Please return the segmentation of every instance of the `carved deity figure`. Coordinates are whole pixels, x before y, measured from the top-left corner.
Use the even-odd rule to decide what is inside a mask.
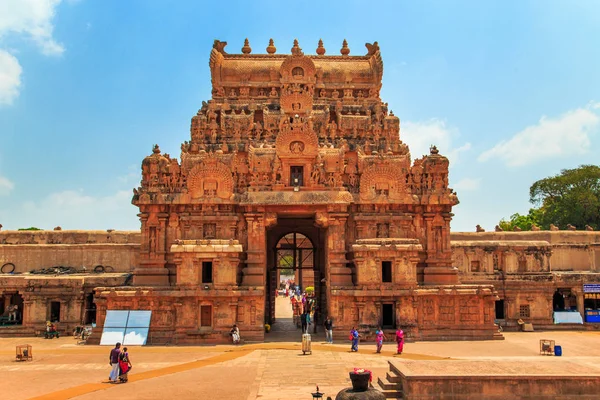
[[[319,93],[319,96],[322,98],[326,97],[326,93],[325,89],[321,89]]]
[[[278,95],[278,93],[275,87],[273,87],[270,92],[270,97],[277,97]]]
[[[260,141],[263,130],[262,122],[258,121],[255,123],[254,124],[254,137],[256,141]]]
[[[385,238],[389,237],[389,224],[385,223],[379,223],[381,224],[377,224],[377,238]]]
[[[329,129],[330,137],[333,141],[337,136],[337,125],[335,121],[331,121],[330,125],[329,123]]]
[[[273,163],[273,168],[272,179],[274,183],[280,183],[281,177],[281,164],[279,160],[279,157],[276,156]]]
[[[321,172],[322,168],[322,163],[317,164],[313,165],[311,173],[311,180],[314,185],[321,183],[322,176]]]
[[[348,174],[348,184],[351,189],[351,192],[355,192],[357,188],[357,174],[353,173],[352,174]]]
[[[302,142],[298,141],[295,141],[290,144],[290,151],[294,154],[298,154],[302,153],[304,149],[304,145]]]

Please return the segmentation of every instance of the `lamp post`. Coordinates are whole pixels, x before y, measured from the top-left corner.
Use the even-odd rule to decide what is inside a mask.
[[[312,396],[313,400],[316,399],[322,399],[324,394],[319,391],[319,388],[317,384],[316,388],[316,392],[311,394],[313,395]]]

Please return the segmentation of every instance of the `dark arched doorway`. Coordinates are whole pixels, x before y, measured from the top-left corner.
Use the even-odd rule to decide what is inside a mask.
[[[267,283],[267,293],[265,301],[265,323],[272,325],[277,322],[276,315],[276,291],[285,289],[285,281],[290,281],[299,286],[302,293],[308,290],[312,293],[313,314],[312,329],[320,322],[320,311],[323,306],[322,298],[324,273],[324,264],[323,241],[325,236],[322,230],[314,225],[314,218],[280,218],[276,226],[269,231],[268,238]],[[283,302],[280,297],[279,306],[292,308],[289,299]]]

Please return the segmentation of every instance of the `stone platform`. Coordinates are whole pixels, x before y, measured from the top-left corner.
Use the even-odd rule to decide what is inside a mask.
[[[488,360],[448,360],[442,363],[429,361],[389,361],[390,370],[386,377],[378,379],[379,386],[389,398],[398,398],[406,400],[421,400],[436,399],[453,400],[490,399],[597,399],[600,392],[600,367],[595,367],[555,357],[544,357],[533,360],[529,359],[496,360],[493,364]]]

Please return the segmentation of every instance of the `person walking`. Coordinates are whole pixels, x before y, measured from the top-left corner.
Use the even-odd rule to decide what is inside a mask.
[[[301,320],[302,334],[307,333],[308,323],[307,314],[305,310],[301,315]]]
[[[351,351],[356,352],[358,352],[358,347],[359,339],[361,336],[358,332],[355,327],[353,327],[350,333],[350,338],[352,342]]]
[[[126,383],[128,380],[128,374],[132,367],[129,356],[127,347],[124,347],[122,352],[120,353],[119,358],[119,368],[120,370],[119,379],[121,383]]]
[[[398,355],[402,354],[403,350],[404,338],[404,331],[403,333],[402,329],[398,328],[396,332],[397,352]]]
[[[383,342],[386,338],[386,336],[385,336],[382,328],[380,328],[376,330],[376,343],[377,353],[380,353],[382,348]]]
[[[119,358],[121,351],[121,343],[117,342],[115,346],[111,351],[109,357],[109,363],[112,367],[109,377],[110,382],[116,383],[119,376]]]
[[[328,316],[324,323],[324,325],[326,336],[326,342],[332,344],[333,344],[332,329],[332,321],[330,317]]]

